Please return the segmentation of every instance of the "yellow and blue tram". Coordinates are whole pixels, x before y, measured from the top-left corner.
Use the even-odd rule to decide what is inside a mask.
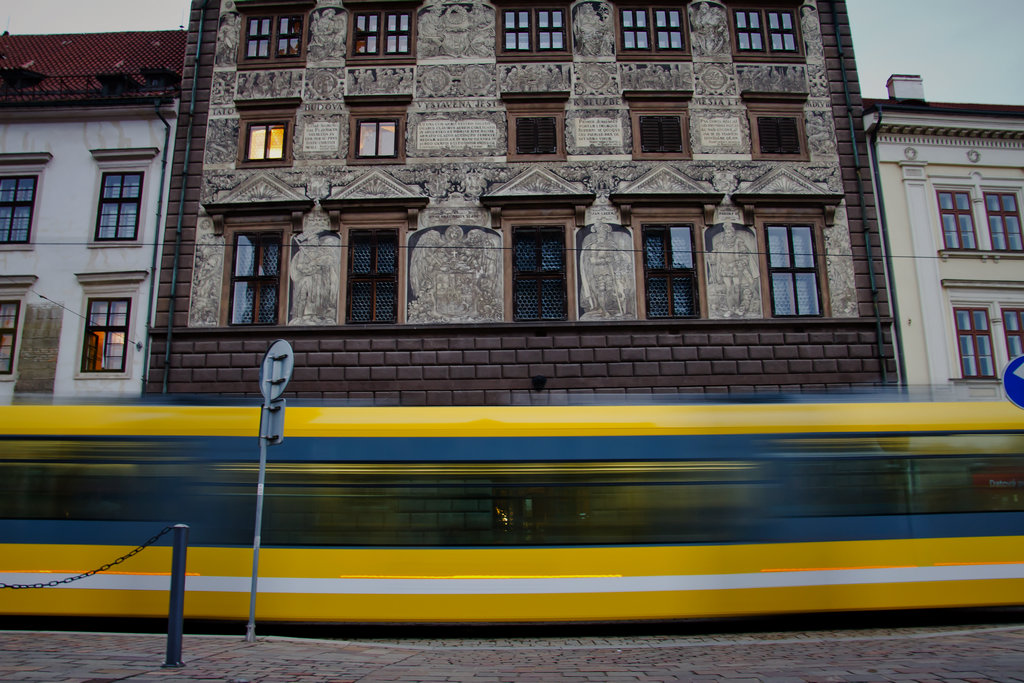
[[[898,401],[479,407],[288,407],[284,442],[268,451],[256,618],[269,621],[467,623],[670,619],[794,612],[1024,604],[1024,413],[1007,402],[923,403]],[[31,584],[71,577],[112,561],[170,523],[189,524],[185,617],[242,620],[248,613],[258,461],[259,407],[136,405],[0,406],[0,584]],[[163,542],[104,572],[54,588],[2,591],[0,615],[166,616],[170,548]]]

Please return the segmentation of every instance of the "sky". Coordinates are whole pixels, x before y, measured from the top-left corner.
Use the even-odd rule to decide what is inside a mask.
[[[927,101],[964,103],[1024,105],[1024,0],[847,0],[862,93],[865,97],[886,98],[886,81],[891,74],[914,74],[922,76]],[[0,28],[15,34],[91,32],[118,30],[156,30],[177,29],[187,21],[190,0],[0,0]]]

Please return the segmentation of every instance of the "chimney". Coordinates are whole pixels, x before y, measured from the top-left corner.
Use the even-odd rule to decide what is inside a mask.
[[[887,87],[889,98],[896,101],[912,101],[925,102],[923,86],[923,81],[921,75],[903,75],[895,74],[890,76],[887,82]]]

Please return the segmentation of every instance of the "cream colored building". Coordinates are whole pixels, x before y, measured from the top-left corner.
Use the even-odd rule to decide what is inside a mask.
[[[894,303],[894,320],[901,379],[909,387],[928,386],[950,391],[957,396],[1000,396],[1000,374],[1010,359],[1021,354],[1024,335],[1024,254],[1021,227],[1021,203],[1024,196],[1024,106],[927,103],[919,76],[892,76],[888,82],[889,100],[865,100],[864,124],[868,133],[874,184],[886,242],[886,257]]]

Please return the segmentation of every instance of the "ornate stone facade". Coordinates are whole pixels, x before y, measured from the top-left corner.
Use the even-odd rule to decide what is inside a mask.
[[[188,327],[230,329],[222,296],[232,275],[227,235],[239,226],[283,225],[279,325],[322,328],[325,334],[359,329],[351,306],[367,286],[391,293],[370,303],[388,311],[388,325],[445,327],[471,335],[470,325],[610,324],[634,334],[653,321],[647,310],[649,225],[691,226],[697,314],[673,319],[672,326],[718,323],[736,332],[776,320],[765,234],[768,223],[811,225],[822,250],[813,257],[822,306],[808,315],[816,323],[859,318],[856,241],[850,238],[844,164],[819,24],[820,7],[812,0],[791,6],[800,46],[783,61],[749,60],[735,48],[730,3],[707,0],[682,1],[684,51],[671,58],[636,59],[617,43],[618,8],[612,1],[586,0],[570,4],[563,55],[518,59],[502,46],[502,7],[478,0],[426,1],[413,11],[414,42],[407,57],[375,60],[353,57],[352,29],[356,8],[334,0],[295,2],[308,18],[302,58],[273,69],[239,58],[245,3],[223,2],[216,30],[202,35],[217,42],[207,69],[212,75],[204,162],[195,172],[200,195]],[[529,259],[521,253],[526,228],[550,228],[560,235],[562,256],[528,277],[544,278],[551,267],[562,290],[554,313],[531,320],[520,315]],[[247,130],[282,121],[287,152],[279,164],[246,160]],[[351,234],[382,229],[393,242],[371,244],[366,258],[394,258],[394,273],[376,272],[372,286],[360,284],[360,253]],[[798,121],[798,150],[766,151],[771,117]],[[527,124],[553,119],[555,140],[545,154],[523,149]],[[680,125],[681,139],[665,153],[645,138],[653,121]],[[380,120],[396,131],[393,153],[364,155],[367,131],[384,136]]]

